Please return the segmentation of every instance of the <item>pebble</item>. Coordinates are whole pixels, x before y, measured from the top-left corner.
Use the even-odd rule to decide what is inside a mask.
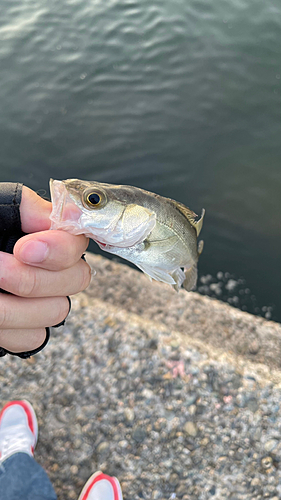
[[[142,427],[138,426],[133,430],[132,437],[135,441],[139,443],[143,442],[146,437],[146,430]]]
[[[270,452],[271,452],[277,447],[278,443],[278,441],[274,439],[270,439],[272,440],[267,441],[264,446],[265,451]]]
[[[153,398],[154,394],[152,390],[148,389],[144,389],[142,392],[142,396],[147,399],[149,399]]]
[[[174,473],[172,473],[169,477],[169,483],[172,485],[177,485],[179,480],[179,478],[178,474]]]
[[[264,458],[263,458],[261,462],[262,467],[265,469],[267,469],[271,468],[273,462],[272,457],[268,456]]]
[[[191,436],[194,437],[197,435],[197,428],[195,424],[193,422],[189,421],[185,423],[183,429],[186,434]]]
[[[193,405],[189,406],[189,411],[190,415],[194,415],[196,412],[196,405],[192,404]]]
[[[203,447],[208,445],[209,443],[209,439],[210,438],[206,437],[202,439],[200,443],[201,446]]]
[[[176,490],[177,496],[181,496],[187,492],[187,485],[184,483],[183,483],[179,485]]]
[[[109,444],[108,442],[102,442],[98,445],[97,450],[98,453],[103,453],[108,450],[110,445]]]
[[[127,407],[127,408],[124,409],[124,413],[125,417],[128,422],[133,422],[134,418],[135,418],[135,414],[133,409]]]
[[[128,445],[129,444],[127,440],[123,440],[119,442],[119,446],[122,448],[126,448]]]
[[[154,490],[152,493],[152,500],[156,500],[160,499],[162,494],[161,493],[159,490]]]
[[[72,465],[70,468],[71,473],[74,475],[75,475],[77,474],[79,469],[78,469],[77,465]]]
[[[262,483],[261,482],[259,478],[255,477],[256,478],[253,478],[251,482],[251,486],[258,486]]]

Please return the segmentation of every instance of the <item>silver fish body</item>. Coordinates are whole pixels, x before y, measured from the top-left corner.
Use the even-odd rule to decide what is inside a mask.
[[[203,210],[199,220],[194,212],[182,204],[175,201],[133,186],[116,185],[72,179],[60,181],[50,179],[50,186],[53,208],[51,217],[53,229],[63,229],[75,234],[84,234],[96,241],[100,248],[108,252],[119,256],[133,263],[151,278],[170,284],[178,291],[182,285],[186,290],[191,290],[196,286],[197,276],[197,260],[203,248],[202,240],[197,246],[197,238],[201,230],[205,211]]]

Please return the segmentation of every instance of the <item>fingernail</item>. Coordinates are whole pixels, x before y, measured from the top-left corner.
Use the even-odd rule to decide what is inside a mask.
[[[20,253],[20,257],[22,261],[28,264],[34,264],[43,262],[46,258],[48,254],[48,250],[49,250],[48,246],[45,242],[39,241],[29,241],[25,243],[21,249]]]

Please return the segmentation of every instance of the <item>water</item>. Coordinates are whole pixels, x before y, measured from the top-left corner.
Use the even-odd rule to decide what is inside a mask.
[[[236,307],[281,321],[280,285],[281,281],[280,251],[281,245],[280,217],[281,171],[281,5],[279,0],[215,0],[174,1],[128,0],[0,0],[0,111],[0,171],[2,180],[20,181],[35,189],[48,191],[48,177],[61,178],[77,177],[115,183],[133,184],[182,201],[198,213],[205,207],[206,215],[202,236],[206,242],[200,261],[198,291],[229,301]]]

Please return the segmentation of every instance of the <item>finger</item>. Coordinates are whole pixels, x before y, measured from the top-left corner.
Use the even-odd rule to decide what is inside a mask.
[[[33,191],[27,187],[23,185],[22,193],[22,197],[21,201],[20,208],[21,223],[23,232],[28,233],[46,230],[50,228],[51,222],[49,218],[52,208],[52,204],[39,196]]]
[[[16,329],[18,330],[8,329],[0,330],[0,346],[9,351],[16,353],[30,351],[36,349],[42,345],[45,340],[46,336],[46,330],[43,328],[39,329]]]
[[[9,329],[38,329],[59,324],[65,319],[69,311],[69,302],[67,297],[28,298],[17,297],[17,296],[1,294],[0,301],[0,330]]]
[[[34,266],[55,271],[65,269],[71,267],[78,262],[88,246],[89,240],[84,235],[74,236],[64,231],[52,230],[27,235],[18,240],[14,248],[14,254],[17,259],[24,263]]]
[[[75,294],[85,289],[89,285],[91,277],[91,269],[85,261],[80,258],[78,262],[70,268],[59,271],[49,271],[44,269],[38,268],[23,264],[12,255],[4,252],[0,252],[0,287],[5,290],[15,295],[22,297],[44,297],[63,296]]]

